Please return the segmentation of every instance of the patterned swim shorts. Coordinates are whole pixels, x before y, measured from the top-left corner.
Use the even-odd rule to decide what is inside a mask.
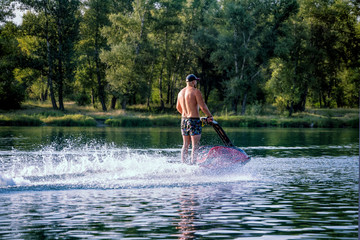
[[[200,135],[202,132],[202,124],[200,118],[182,118],[181,121],[181,127],[182,135],[187,136],[191,135],[189,136]]]

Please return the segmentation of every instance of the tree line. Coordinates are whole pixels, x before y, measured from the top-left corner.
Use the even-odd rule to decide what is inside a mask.
[[[360,3],[355,0],[36,0],[21,0],[16,2],[25,12],[21,26],[16,25],[9,20],[13,14],[15,1],[2,0],[0,14],[0,109],[19,108],[24,100],[33,99],[44,101],[50,100],[54,109],[64,110],[64,99],[74,100],[80,105],[92,105],[105,111],[118,105],[125,110],[128,105],[139,104],[153,106],[174,108],[178,91],[185,85],[186,74],[193,73],[202,79],[200,87],[206,102],[216,108],[229,108],[231,112],[244,114],[249,104],[273,104],[290,115],[295,112],[304,111],[306,107],[359,107],[360,51]]]

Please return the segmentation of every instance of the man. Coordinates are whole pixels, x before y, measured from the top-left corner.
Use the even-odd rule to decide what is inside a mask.
[[[186,77],[186,82],[187,86],[180,91],[178,95],[176,108],[182,117],[181,122],[181,128],[183,139],[183,144],[181,152],[181,159],[183,163],[188,163],[187,158],[189,145],[192,144],[192,151],[190,164],[196,164],[197,154],[198,149],[201,137],[202,125],[200,120],[199,107],[207,116],[207,121],[212,123],[213,118],[207,106],[204,101],[200,91],[196,89],[197,83],[200,79],[191,74]]]

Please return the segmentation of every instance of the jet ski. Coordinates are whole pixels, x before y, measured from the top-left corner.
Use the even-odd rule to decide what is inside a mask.
[[[250,161],[251,158],[245,152],[245,151],[233,145],[231,141],[217,121],[213,121],[208,123],[206,118],[201,118],[203,125],[207,124],[212,126],[222,141],[225,146],[200,146],[197,159],[197,164],[202,167],[212,169],[218,169],[229,168],[240,165],[243,165]]]

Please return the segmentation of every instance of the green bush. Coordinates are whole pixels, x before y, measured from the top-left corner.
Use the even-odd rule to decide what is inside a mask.
[[[40,118],[51,117],[61,117],[65,115],[62,111],[56,110],[48,110],[50,111],[46,111],[40,112],[34,115],[35,116],[39,116]]]
[[[179,116],[175,116],[165,115],[166,116],[161,116],[151,117],[152,126],[162,126],[167,127],[176,126],[180,126],[180,118]]]
[[[0,115],[0,126],[39,126],[43,124],[43,123],[38,117],[25,115]]]
[[[77,105],[81,106],[85,106],[90,104],[91,103],[91,99],[90,96],[89,96],[85,93],[84,92],[80,94],[75,96],[75,100],[77,104]]]
[[[166,116],[144,117],[122,117],[111,119],[107,119],[105,122],[107,125],[115,127],[154,127],[163,126],[172,127],[179,126],[180,122],[180,121],[179,117],[175,116],[171,116],[165,115]]]
[[[107,125],[115,127],[151,127],[152,125],[150,119],[145,118],[127,117],[120,117],[122,118],[111,119],[107,119],[105,122]]]
[[[351,119],[346,122],[346,126],[348,126],[354,128],[359,128],[359,117],[353,119]]]
[[[97,124],[95,119],[91,117],[77,114],[78,115],[67,115],[59,117],[48,117],[43,120],[47,125],[54,126],[96,126],[96,124]]]
[[[326,128],[341,128],[346,127],[359,128],[359,118],[341,118],[319,117],[299,117],[291,118],[281,117],[277,118],[260,116],[262,117],[248,116],[232,116],[230,117],[220,117],[216,118],[220,125],[224,127],[272,127],[295,128],[309,128],[313,127]]]

